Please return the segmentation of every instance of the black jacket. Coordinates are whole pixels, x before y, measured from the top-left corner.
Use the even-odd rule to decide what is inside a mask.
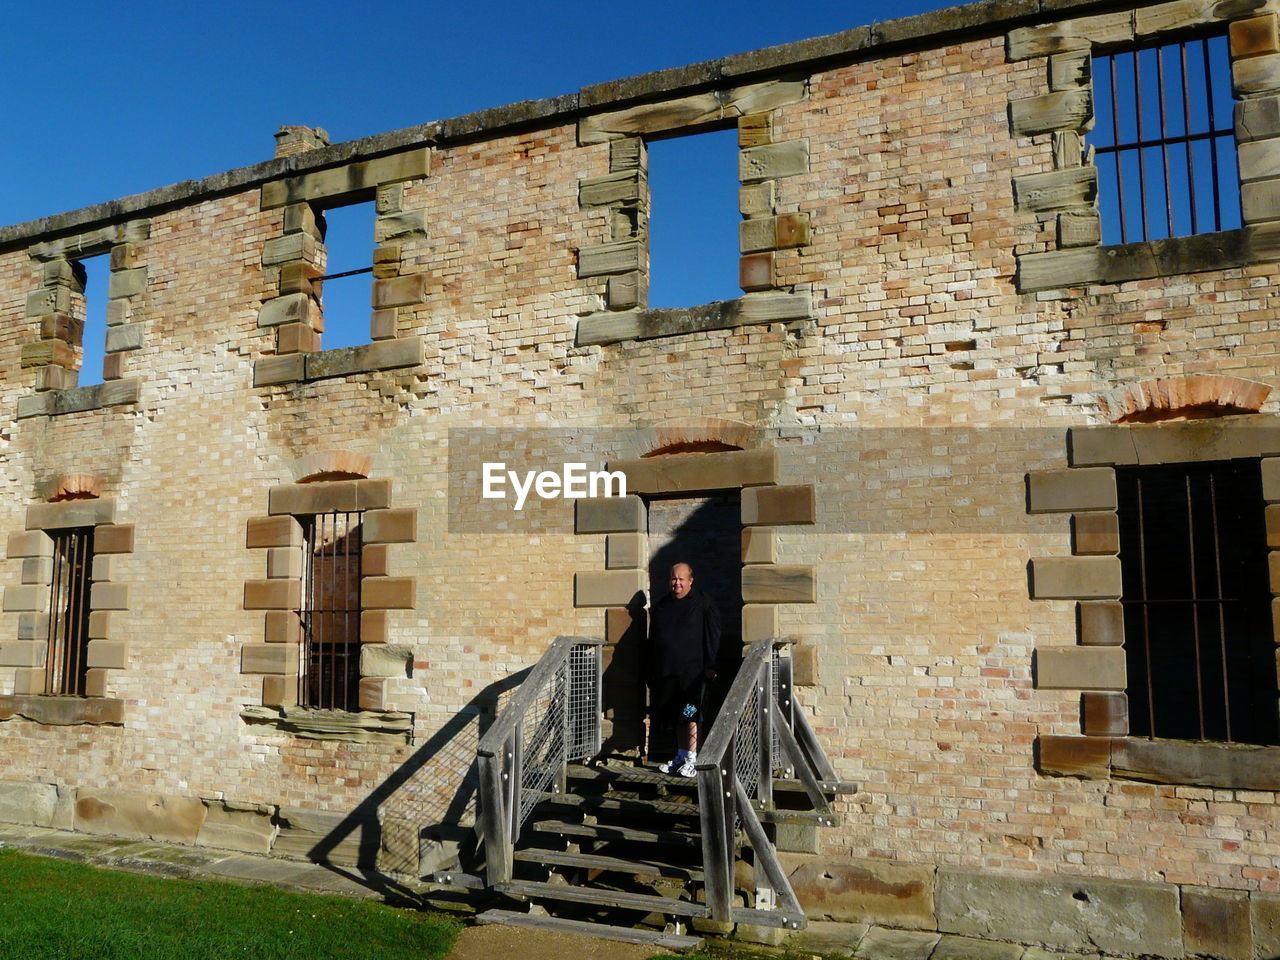
[[[721,635],[720,617],[714,601],[693,587],[684,598],[678,600],[669,593],[653,606],[650,616],[650,644],[649,672],[652,678],[677,676],[689,681],[706,670],[716,668]]]

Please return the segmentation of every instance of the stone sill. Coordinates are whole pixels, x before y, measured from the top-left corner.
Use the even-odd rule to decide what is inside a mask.
[[[688,308],[658,308],[598,313],[579,318],[575,342],[577,346],[606,345],[631,340],[645,340],[752,325],[805,320],[813,317],[810,295],[806,289],[794,292],[774,291],[747,294],[734,300],[720,301]]]
[[[241,710],[240,717],[249,725],[268,726],[282,733],[303,738],[355,742],[410,743],[412,739],[413,713],[365,711],[352,712],[301,707],[297,706],[285,708],[250,705]]]
[[[18,718],[49,726],[80,725],[122,725],[124,720],[124,700],[109,698],[59,696],[9,695],[0,697],[0,721]]]
[[[1085,779],[1119,779],[1178,785],[1271,791],[1280,790],[1280,747],[1131,737],[1077,737],[1042,735],[1037,740],[1037,769],[1042,775],[1069,776]]]
[[[1280,260],[1280,224],[1268,223],[1248,226],[1235,230],[1116,245],[1071,248],[1021,255],[1018,259],[1016,283],[1018,292],[1023,293],[1096,284],[1108,284],[1242,267],[1261,262]]]
[[[140,383],[139,379],[121,379],[83,387],[44,391],[18,397],[16,418],[21,419],[37,416],[56,416],[70,413],[96,410],[112,406],[136,403],[139,397]]]
[[[420,335],[402,338],[377,341],[365,345],[304,353],[279,355],[259,358],[254,364],[253,387],[272,386],[298,382],[307,382],[421,365],[425,357],[425,348]]]

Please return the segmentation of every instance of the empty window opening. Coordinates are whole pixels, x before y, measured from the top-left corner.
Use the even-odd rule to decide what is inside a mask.
[[[1144,45],[1092,58],[1096,124],[1088,139],[1095,151],[1103,242],[1109,244],[1159,239],[1238,228],[1242,224],[1233,118],[1230,60],[1226,35],[1220,34],[1171,43]]]
[[[359,691],[361,542],[361,512],[332,512],[303,518],[305,550],[301,616],[303,631],[299,702],[308,707],[354,711],[358,709]]]
[[[1278,744],[1276,669],[1260,466],[1256,459],[1117,469],[1123,588],[1124,629],[1131,733],[1136,736],[1260,744]]]
[[[74,310],[74,315],[83,320],[79,335],[79,341],[82,349],[78,385],[85,386],[102,383],[107,323],[107,299],[110,275],[110,256],[106,254],[82,259],[73,265],[83,290],[83,304]]]
[[[94,532],[93,526],[56,531],[53,535],[54,547],[53,552],[48,625],[48,643],[45,690],[51,695],[85,696]]]
[[[321,287],[324,321],[323,344],[328,349],[366,344],[371,340],[372,267],[376,210],[372,200],[317,212],[322,220],[326,253],[325,273]]]
[[[739,237],[738,166],[737,130],[724,130],[648,143],[650,200],[649,249],[649,307],[688,307],[741,296],[738,280]]]

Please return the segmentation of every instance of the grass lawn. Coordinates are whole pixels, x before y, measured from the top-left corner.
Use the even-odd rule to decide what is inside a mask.
[[[104,870],[0,849],[0,957],[27,960],[158,960],[327,960],[438,960],[448,953],[460,925],[452,920],[366,902],[289,893],[265,887],[247,887],[221,882],[176,880]]]

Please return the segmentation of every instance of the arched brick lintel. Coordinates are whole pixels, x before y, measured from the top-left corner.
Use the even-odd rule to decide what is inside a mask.
[[[372,473],[373,457],[352,451],[341,450],[322,451],[300,458],[293,463],[290,468],[294,481],[299,483],[353,479],[367,479]]]
[[[1102,414],[1112,423],[1144,423],[1164,421],[1202,419],[1226,415],[1258,412],[1271,391],[1271,386],[1260,382],[1219,375],[1188,375],[1143,381],[1120,388],[1100,397],[1099,404]]]
[[[752,430],[750,425],[743,422],[711,417],[692,417],[668,420],[651,428],[651,447],[641,456],[648,457],[675,453],[714,452],[746,449]]]
[[[102,492],[102,482],[98,476],[86,473],[73,473],[59,476],[49,483],[44,491],[44,498],[49,502],[59,502],[68,500],[98,498]]]

